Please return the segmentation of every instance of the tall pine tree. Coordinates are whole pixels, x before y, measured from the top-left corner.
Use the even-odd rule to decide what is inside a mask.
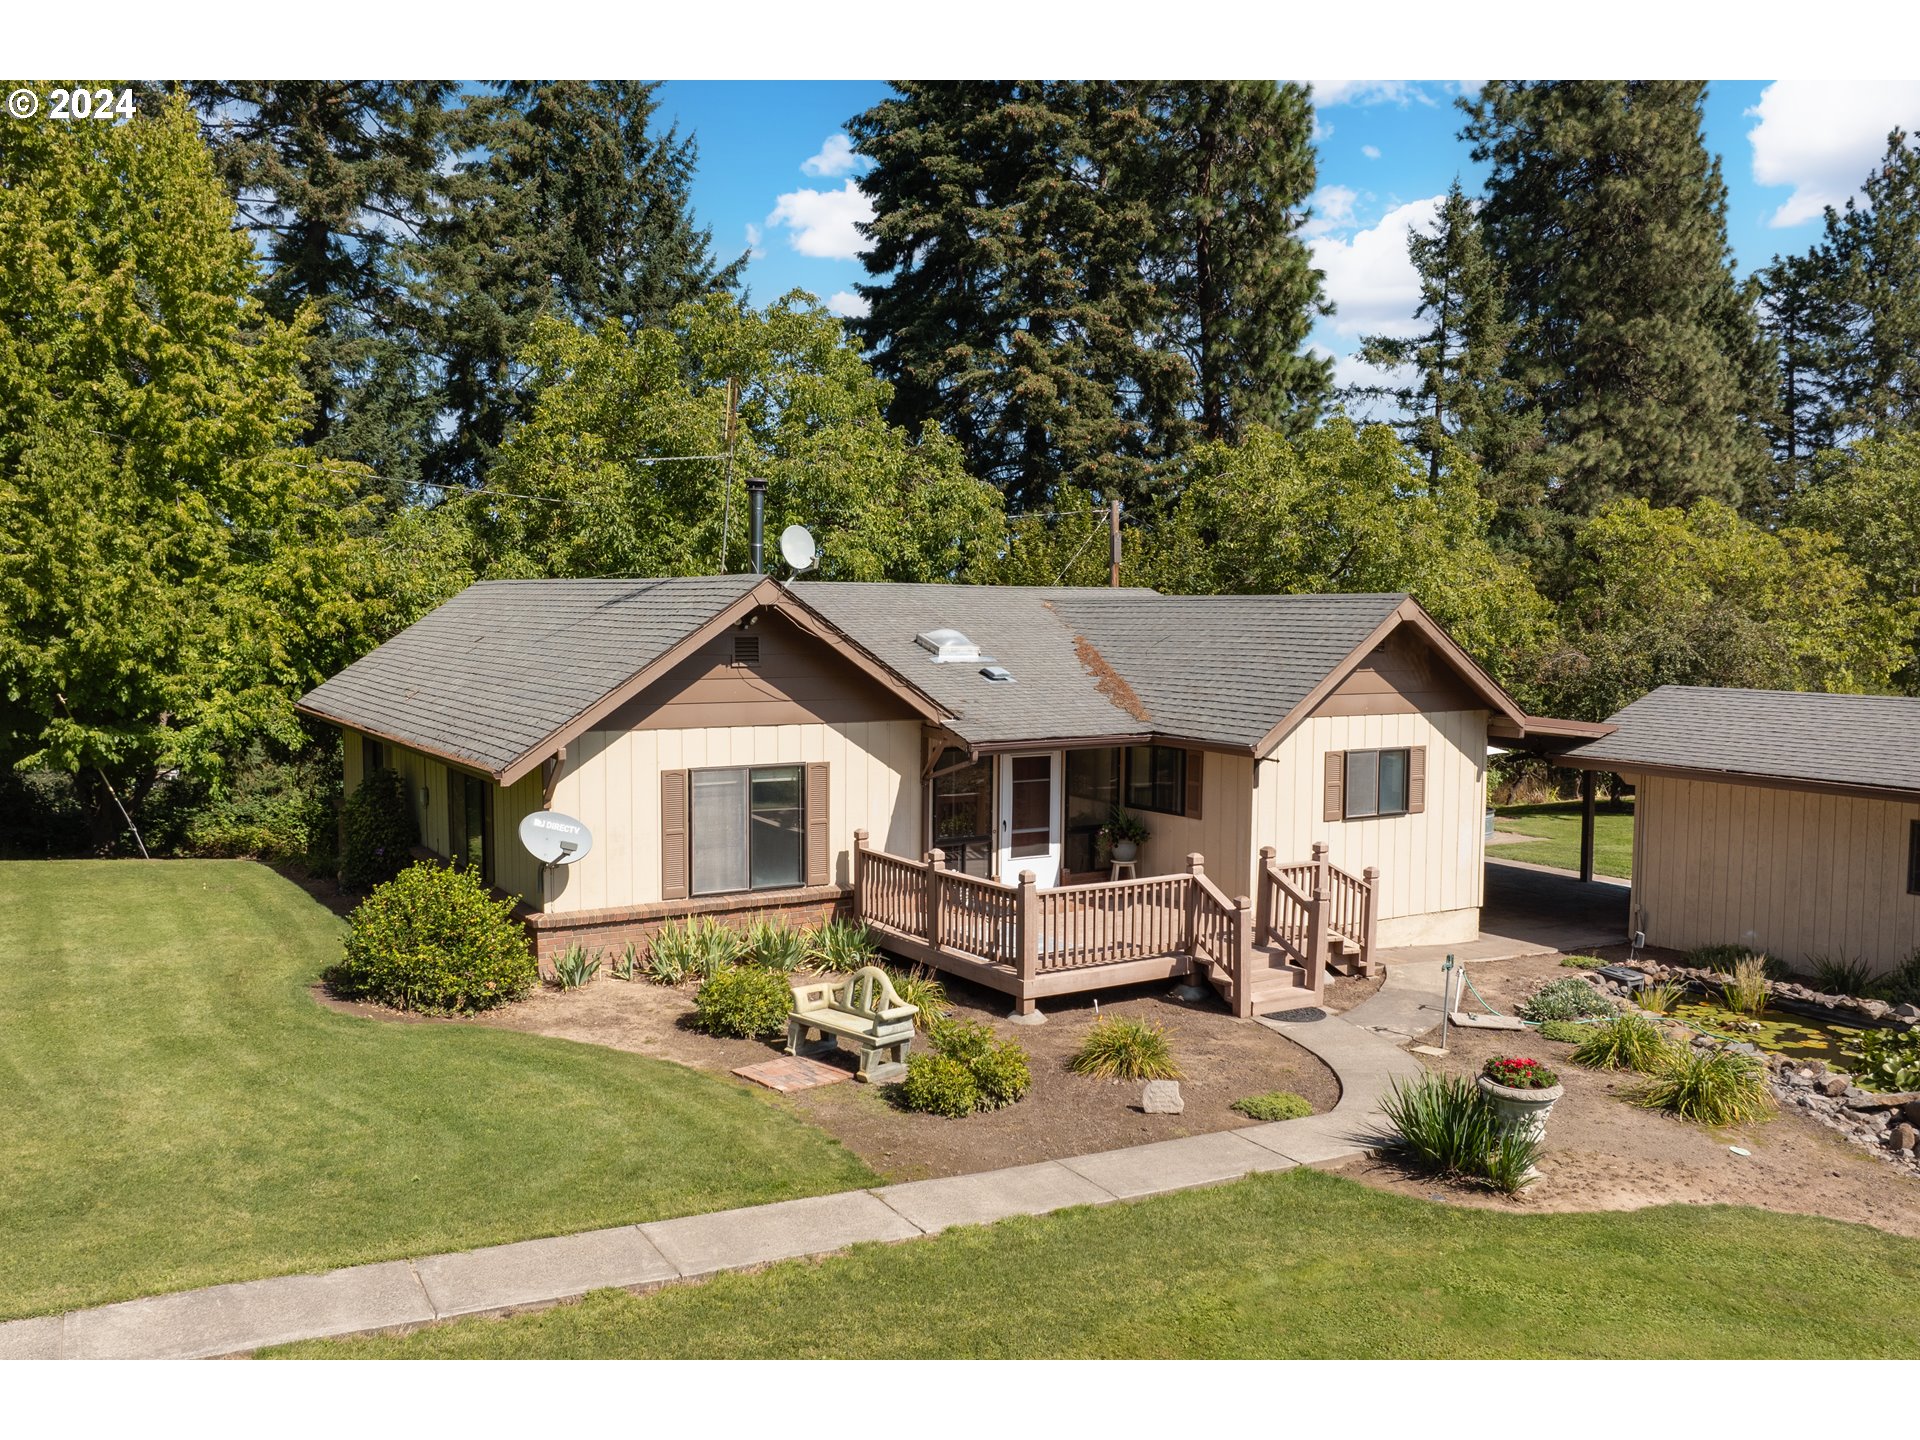
[[[1770,362],[1734,275],[1725,227],[1726,193],[1718,162],[1705,148],[1700,121],[1705,85],[1681,81],[1492,82],[1465,107],[1475,160],[1491,166],[1481,215],[1491,253],[1507,273],[1513,318],[1524,326],[1510,371],[1538,408],[1555,463],[1550,502],[1573,515],[1587,514],[1617,495],[1638,495],[1665,507],[1708,497],[1742,502],[1766,486],[1765,441],[1752,421],[1772,406]]]

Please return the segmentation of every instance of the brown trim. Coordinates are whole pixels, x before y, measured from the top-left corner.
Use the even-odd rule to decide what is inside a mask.
[[[1336,823],[1345,820],[1345,751],[1330,750],[1324,755],[1322,792],[1323,796],[1323,823]]]
[[[686,769],[667,769],[659,772],[661,792],[661,892],[664,900],[684,900],[690,893],[690,771]]]
[[[1203,740],[1158,730],[1149,732],[1105,735],[1073,735],[1001,741],[970,742],[962,739],[954,742],[960,748],[966,748],[974,756],[1018,752],[1124,747],[1140,745],[1159,745],[1169,748],[1195,750],[1246,757],[1253,753],[1249,746],[1217,741]]]
[[[1619,726],[1606,722],[1588,722],[1525,714],[1522,726],[1516,727],[1504,719],[1491,720],[1489,724],[1489,736],[1506,739],[1559,738],[1586,740],[1603,738],[1616,732]]]
[[[521,917],[529,927],[538,930],[587,925],[604,925],[711,913],[716,914],[745,912],[844,899],[852,894],[851,888],[833,885],[735,892],[588,910],[538,912]]]
[[[1907,805],[1920,805],[1920,791],[1780,777],[1757,774],[1584,757],[1575,752],[1555,757],[1556,763],[1572,768],[1619,774],[1630,780],[1643,775],[1803,793],[1828,794],[1884,801]]]
[[[822,630],[819,618],[777,582],[768,578],[738,598],[585,710],[528,749],[497,776],[503,785],[511,785],[557,748],[585,732],[734,623],[760,609],[776,610],[803,630],[831,643],[870,678],[902,692],[902,697],[924,719],[938,721],[948,713],[903,677],[837,631]]]
[[[830,812],[829,764],[825,762],[807,762],[803,772],[803,874],[808,887],[818,887],[828,883],[833,861],[829,824]]]
[[[369,737],[410,752],[425,756],[456,770],[503,785],[497,774],[470,757],[460,757],[423,745],[416,740],[409,739],[314,709],[298,701],[295,712],[365,737]]]
[[[1426,774],[1426,760],[1427,746],[1408,746],[1406,814],[1420,814],[1425,812]]]
[[[1428,640],[1480,696],[1489,702],[1489,708],[1524,729],[1525,716],[1516,703],[1409,595],[1252,748],[1256,757],[1265,757],[1359,667],[1385,639],[1402,625],[1412,625]]]

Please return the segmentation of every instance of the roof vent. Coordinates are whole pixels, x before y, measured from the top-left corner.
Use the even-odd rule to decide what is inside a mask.
[[[1003,685],[1015,683],[1015,677],[1006,667],[998,665],[987,665],[980,670],[980,674],[991,684]]]
[[[915,638],[917,644],[930,652],[933,663],[946,663],[977,660],[981,658],[980,648],[959,630],[948,628],[939,628],[917,634]]]

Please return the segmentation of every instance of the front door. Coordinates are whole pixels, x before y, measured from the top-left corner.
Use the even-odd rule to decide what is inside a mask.
[[[1041,888],[1058,884],[1061,853],[1060,795],[1062,751],[1033,754],[1002,755],[1000,762],[1000,801],[999,872],[1002,883],[1015,883],[1023,870],[1033,871]]]

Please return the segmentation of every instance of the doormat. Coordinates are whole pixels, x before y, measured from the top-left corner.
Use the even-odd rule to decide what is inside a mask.
[[[732,1073],[783,1094],[854,1079],[852,1071],[810,1058],[794,1056],[783,1056],[772,1060],[734,1069]]]

